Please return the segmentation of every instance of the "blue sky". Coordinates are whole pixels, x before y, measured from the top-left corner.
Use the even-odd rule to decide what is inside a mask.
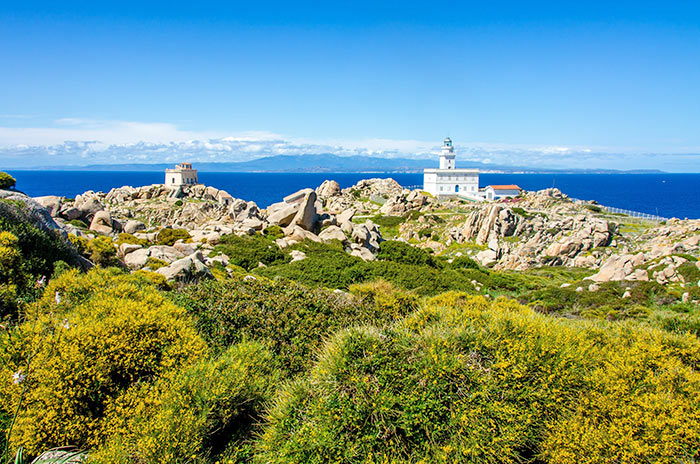
[[[549,167],[655,168],[676,171],[700,172],[700,2],[419,2],[94,2],[5,1],[0,7],[0,165],[15,167],[44,165],[173,160],[189,156],[198,159],[232,161],[279,153],[324,152],[386,156],[431,156],[445,135],[451,135],[464,159]]]

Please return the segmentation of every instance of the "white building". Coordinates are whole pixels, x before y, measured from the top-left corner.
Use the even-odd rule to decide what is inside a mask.
[[[197,170],[193,169],[191,163],[181,163],[173,169],[166,169],[165,176],[165,186],[192,185],[198,184]]]
[[[487,200],[501,199],[511,197],[515,197],[519,195],[522,190],[519,186],[515,185],[488,185],[484,190]]]
[[[448,136],[445,140],[440,153],[440,169],[424,169],[424,185],[423,190],[437,197],[446,196],[458,196],[478,201],[483,200],[483,196],[479,194],[479,173],[478,169],[456,169],[454,149],[451,139]]]

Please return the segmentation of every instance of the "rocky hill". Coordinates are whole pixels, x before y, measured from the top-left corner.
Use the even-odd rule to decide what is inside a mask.
[[[303,189],[262,210],[253,202],[234,198],[224,191],[201,185],[172,188],[161,185],[116,188],[106,193],[89,191],[72,199],[51,196],[35,198],[66,233],[87,237],[105,235],[118,242],[121,233],[133,235],[139,243],[119,243],[119,256],[130,269],[147,267],[150,258],[171,265],[207,268],[215,257],[214,248],[223,236],[233,234],[241,236],[275,231],[277,247],[283,249],[306,240],[317,242],[340,241],[348,254],[367,260],[374,260],[383,240],[391,238],[423,248],[451,259],[469,255],[484,266],[502,270],[523,270],[545,266],[562,266],[590,269],[594,283],[612,280],[674,282],[685,285],[690,256],[699,256],[700,221],[672,219],[665,224],[636,224],[624,216],[607,214],[595,204],[571,200],[556,188],[527,193],[509,201],[476,203],[459,200],[439,201],[422,192],[404,189],[392,179],[368,179],[343,190],[335,181],[326,181],[315,189]],[[157,235],[164,229],[187,230],[189,238],[172,244],[157,244]],[[165,267],[158,271],[170,277],[178,273]]]

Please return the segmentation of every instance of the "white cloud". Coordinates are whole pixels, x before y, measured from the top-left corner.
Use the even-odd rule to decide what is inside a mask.
[[[343,156],[363,155],[381,157],[436,158],[440,150],[441,138],[433,141],[382,139],[324,139],[290,138],[266,131],[255,131],[230,134],[184,130],[172,124],[63,118],[56,121],[52,127],[0,127],[0,167],[11,168],[70,165],[137,163],[172,163],[184,160],[207,162],[228,162],[243,161],[266,156],[328,153]],[[662,169],[700,172],[700,149],[680,154],[641,154],[636,150],[616,151],[605,147],[495,144],[455,140],[459,163],[487,163],[508,166],[571,169],[605,168],[612,169]]]

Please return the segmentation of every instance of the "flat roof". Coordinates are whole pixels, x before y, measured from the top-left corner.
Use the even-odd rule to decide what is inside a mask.
[[[489,185],[485,188],[491,188],[495,190],[522,190],[519,186],[515,185]]]
[[[480,171],[476,168],[460,169],[446,169],[431,168],[427,169],[424,169],[424,173],[477,173]]]

